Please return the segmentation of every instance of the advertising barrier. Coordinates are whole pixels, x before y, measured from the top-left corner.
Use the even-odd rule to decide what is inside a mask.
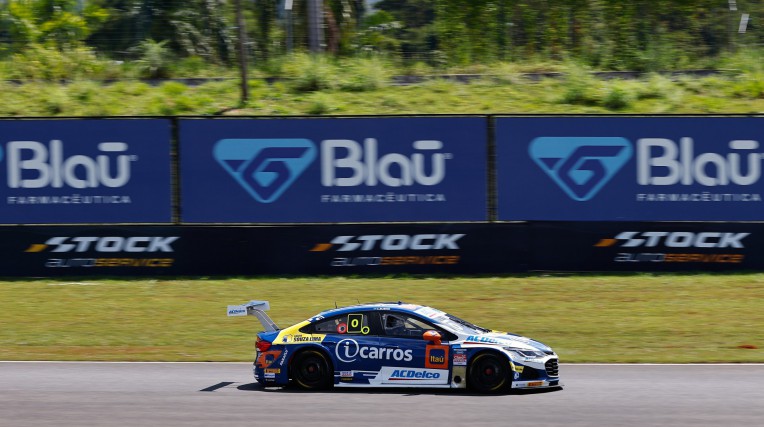
[[[435,225],[332,225],[274,226],[270,227],[204,226],[165,227],[159,226],[99,227],[0,227],[0,250],[7,255],[0,260],[0,269],[7,276],[131,276],[183,275],[258,275],[281,274],[307,275],[314,274],[341,275],[366,274],[454,274],[520,272],[528,270],[527,231],[523,226],[511,227],[498,236],[490,224]]]
[[[625,222],[539,222],[532,225],[530,248],[533,254],[532,269],[558,271],[727,271],[760,270],[764,267],[764,224],[758,223],[647,223]]]
[[[487,221],[487,119],[482,117],[378,117],[374,118],[212,119],[180,119],[179,124],[181,186],[181,221],[188,223],[307,223],[342,222],[473,221]]]
[[[276,226],[58,226],[0,227],[0,270],[6,276],[32,276],[37,277],[82,276],[275,275],[499,274],[537,271],[604,272],[739,271],[764,269],[764,223],[728,223],[550,222],[527,223],[314,225]]]
[[[101,120],[0,120],[0,224],[133,223],[159,223],[171,221],[171,200],[170,119],[105,119]]]
[[[498,220],[622,221],[764,221],[762,162],[764,158],[764,117],[498,117],[496,123]]]

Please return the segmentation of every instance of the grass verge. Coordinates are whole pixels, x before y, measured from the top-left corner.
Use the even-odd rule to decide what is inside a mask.
[[[262,298],[271,301],[271,316],[279,326],[289,326],[327,308],[360,302],[401,300],[435,306],[483,326],[523,334],[553,346],[564,362],[652,362],[657,363],[764,362],[764,311],[760,310],[764,293],[764,274],[680,275],[650,275],[525,276],[464,278],[257,278],[162,280],[41,280],[0,282],[0,360],[238,361],[252,361],[254,333],[260,326],[254,318],[226,318],[224,306]]]

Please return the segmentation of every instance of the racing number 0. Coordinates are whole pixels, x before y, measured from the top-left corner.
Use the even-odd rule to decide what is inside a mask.
[[[367,334],[370,332],[370,328],[367,326],[363,326],[364,322],[364,314],[348,314],[348,326],[347,333],[356,333]]]

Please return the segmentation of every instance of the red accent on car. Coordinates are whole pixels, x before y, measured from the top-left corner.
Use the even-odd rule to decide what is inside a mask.
[[[264,340],[263,340],[258,337],[256,341],[256,347],[258,351],[263,352],[267,351],[271,346],[271,342]]]

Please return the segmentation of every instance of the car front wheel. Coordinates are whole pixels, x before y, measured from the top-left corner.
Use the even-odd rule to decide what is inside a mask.
[[[468,385],[474,390],[483,393],[496,393],[504,390],[509,387],[511,381],[509,378],[509,364],[507,359],[491,353],[482,353],[474,357],[469,366],[468,377]]]
[[[333,373],[330,369],[330,364],[324,354],[318,351],[312,350],[306,350],[296,355],[292,363],[292,377],[296,385],[301,388],[307,390],[317,390],[329,388],[333,383]]]

